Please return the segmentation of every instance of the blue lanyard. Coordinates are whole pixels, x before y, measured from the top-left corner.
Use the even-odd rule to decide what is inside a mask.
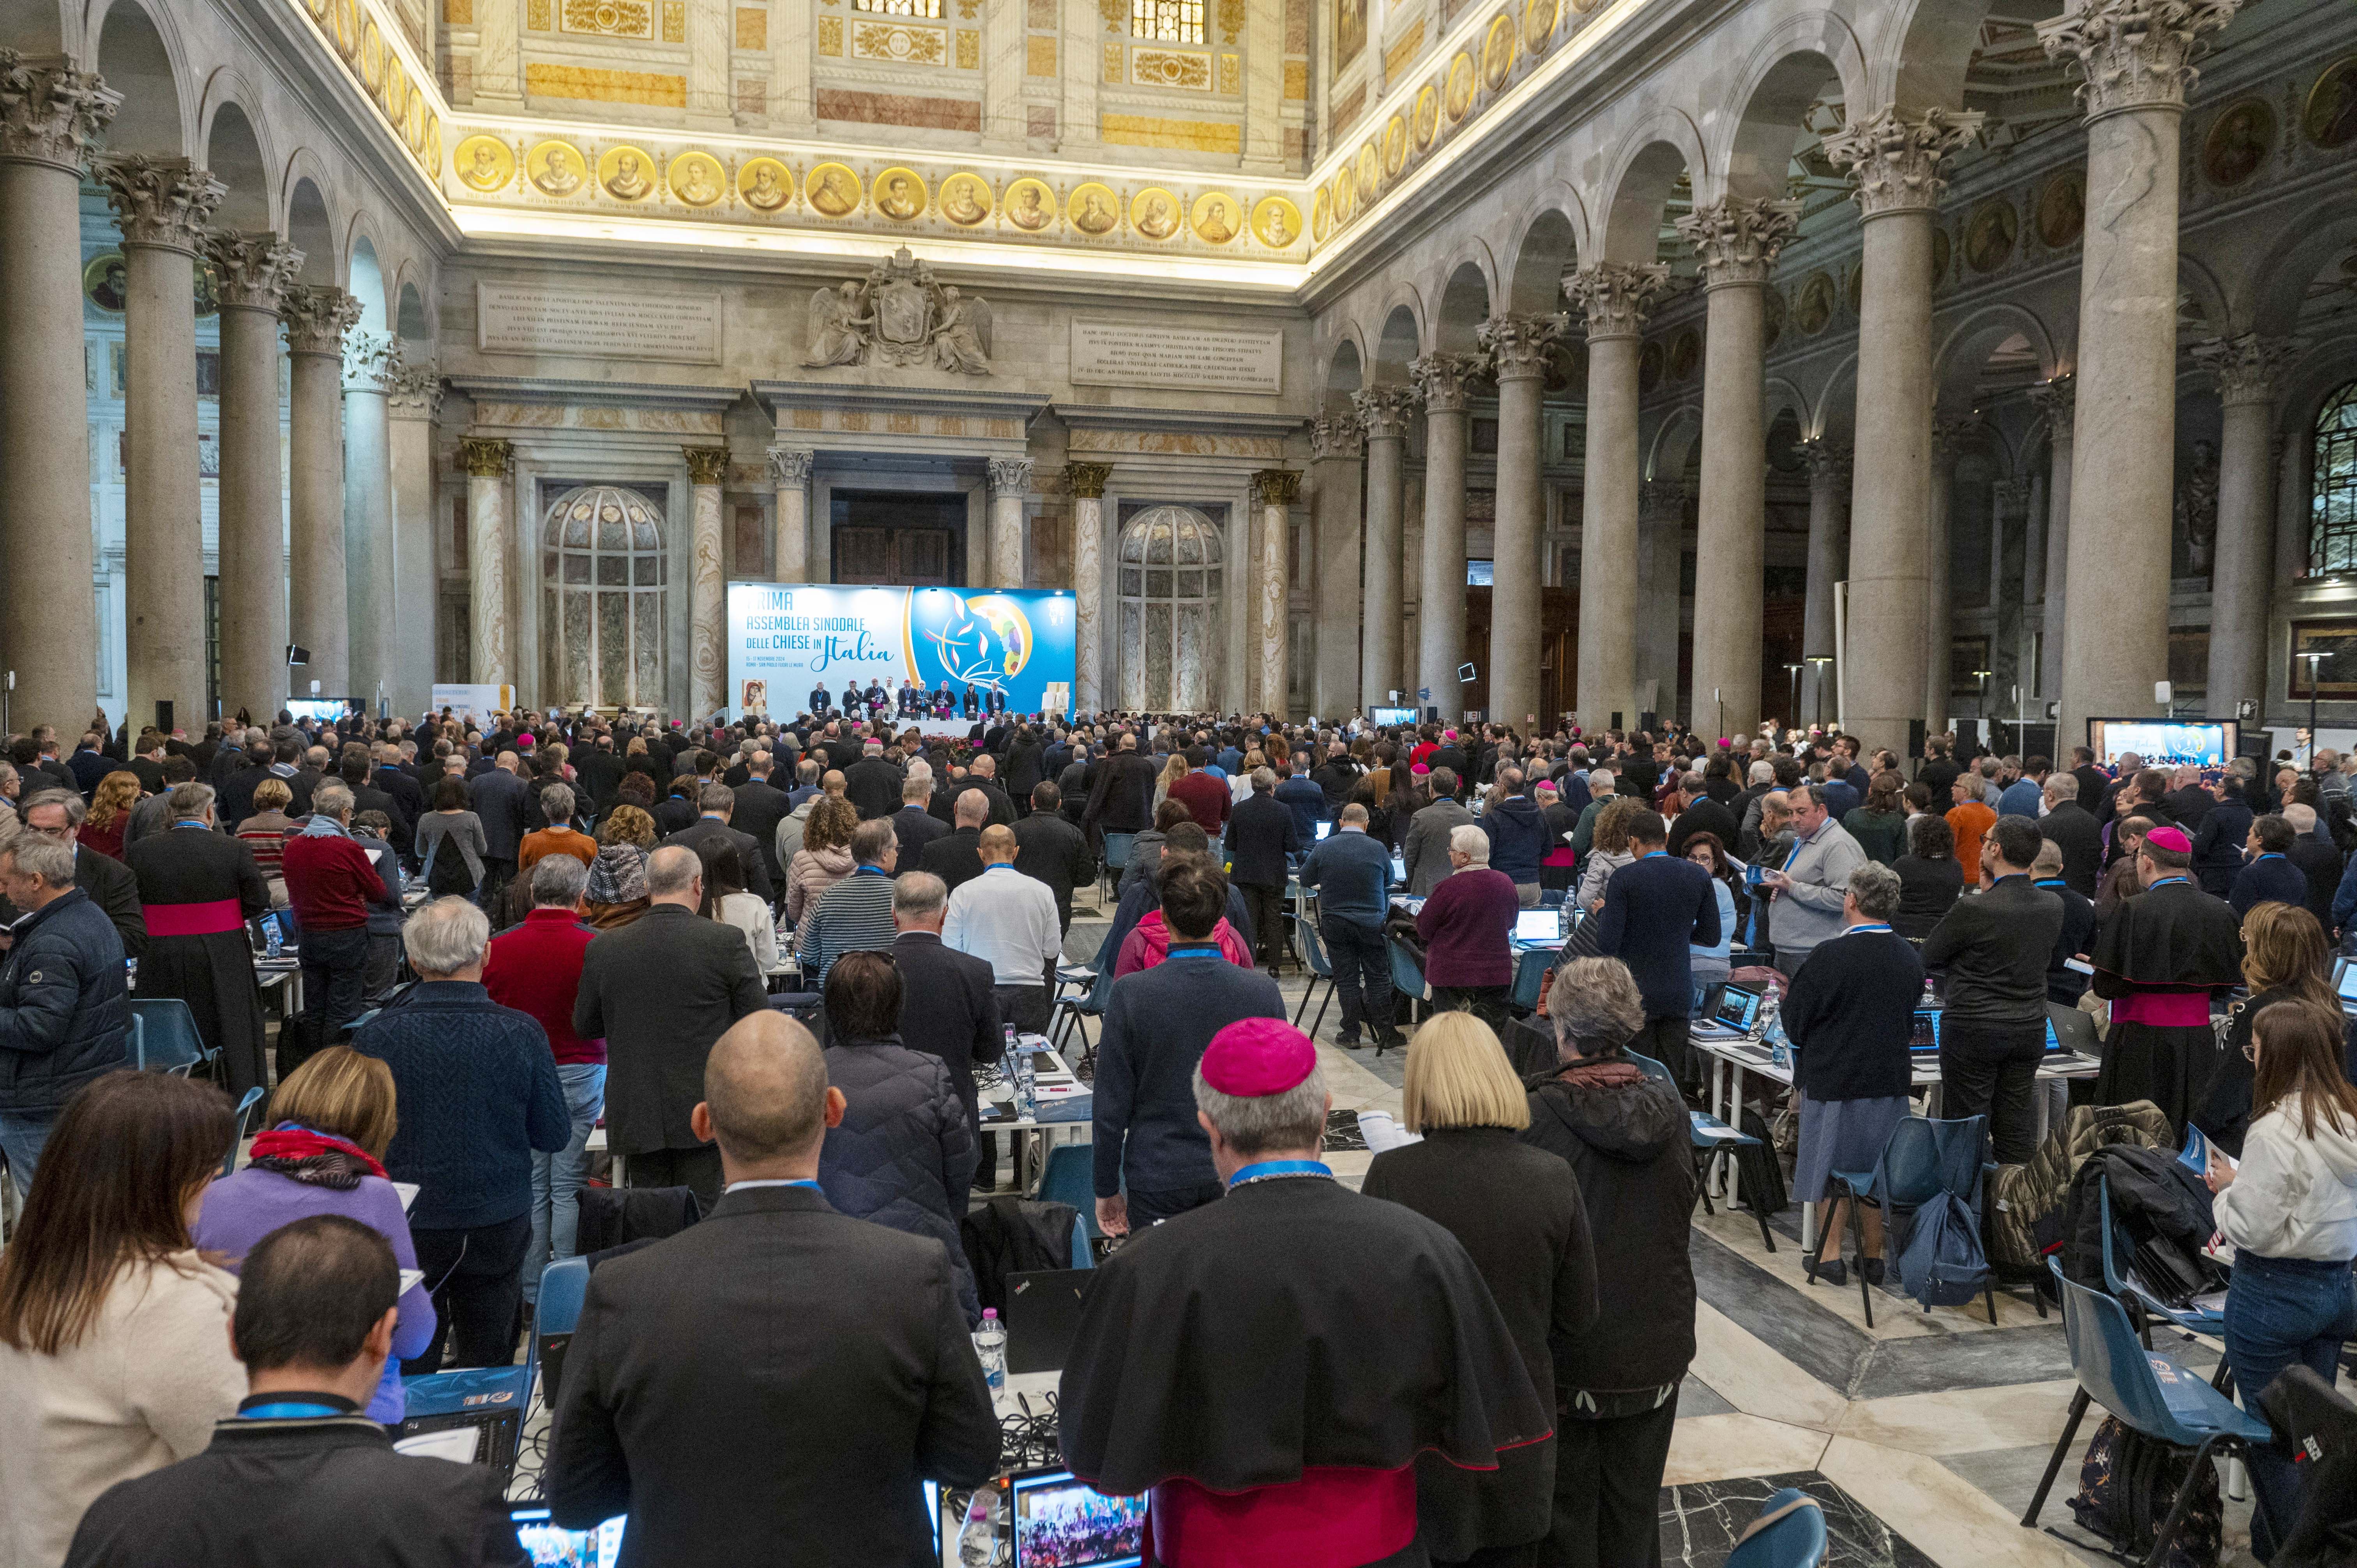
[[[856,874],[881,876],[886,875],[880,865],[861,865],[856,867]]]
[[[2286,858],[2282,854],[2271,852],[2263,854],[2256,857],[2257,863],[2271,859],[2282,859]]]
[[[331,1406],[307,1402],[284,1402],[253,1406],[239,1411],[240,1419],[257,1420],[330,1418],[347,1413]]]
[[[1271,1177],[1305,1176],[1332,1177],[1330,1167],[1321,1162],[1311,1160],[1279,1160],[1257,1162],[1240,1168],[1229,1181],[1230,1187],[1248,1182]]]
[[[1876,932],[1888,933],[1892,932],[1892,927],[1887,923],[1862,923],[1845,929],[1842,935]]]
[[[1181,945],[1173,944],[1167,949],[1166,960],[1175,960],[1182,958],[1198,959],[1225,959],[1225,954],[1217,943]]]

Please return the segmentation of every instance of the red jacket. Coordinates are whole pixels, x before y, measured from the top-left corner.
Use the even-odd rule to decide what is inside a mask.
[[[1159,965],[1168,957],[1169,935],[1160,909],[1149,910],[1126,937],[1117,956],[1116,979]],[[1212,937],[1229,961],[1245,969],[1254,968],[1253,957],[1238,933],[1223,917],[1214,926]]]
[[[364,928],[368,920],[371,903],[390,904],[393,897],[370,855],[355,840],[344,834],[297,832],[285,841],[281,869],[298,926],[305,931],[328,931]]]
[[[1187,807],[1193,821],[1215,839],[1219,837],[1232,806],[1232,794],[1225,781],[1200,769],[1190,772],[1169,787],[1168,795]]]
[[[542,1024],[557,1064],[604,1064],[608,1058],[604,1038],[584,1039],[574,1032],[572,1021],[586,951],[597,932],[585,924],[573,909],[535,907],[523,921],[490,941],[482,980],[493,1002],[531,1015]]]

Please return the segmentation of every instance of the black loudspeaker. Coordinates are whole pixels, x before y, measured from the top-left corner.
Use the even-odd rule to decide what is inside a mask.
[[[1611,710],[1608,730],[1620,730],[1623,728],[1623,714],[1621,710]]]
[[[1440,723],[1441,713],[1437,704],[1427,704],[1423,711],[1425,721],[1428,723]]]
[[[1657,727],[1658,716],[1656,712],[1650,710],[1641,711],[1638,716],[1638,728],[1641,731],[1651,732]]]
[[[1910,718],[1909,724],[1908,756],[1911,758],[1920,758],[1923,756],[1926,741],[1926,722],[1920,718]]]
[[[156,703],[156,727],[162,735],[170,736],[173,727],[174,703],[171,700],[158,700]]]

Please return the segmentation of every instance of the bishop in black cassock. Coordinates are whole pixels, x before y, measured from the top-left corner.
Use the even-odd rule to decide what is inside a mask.
[[[172,792],[201,791],[204,804],[194,812],[177,812],[172,830],[143,838],[128,849],[124,858],[136,877],[149,938],[135,977],[138,999],[178,998],[188,1004],[204,1046],[216,1052],[215,1079],[234,1097],[266,1084],[264,1019],[246,922],[271,908],[267,886],[247,845],[214,831],[212,791],[209,786],[185,785]]]
[[[2104,922],[2092,950],[2094,992],[2110,1002],[2110,1023],[2094,1096],[2098,1104],[2119,1105],[2149,1099],[2179,1131],[2202,1102],[2220,1055],[2210,1016],[2212,997],[2242,982],[2240,920],[2227,902],[2208,894],[2190,879],[2190,841],[2180,828],[2161,826],[2148,833],[2138,854],[2143,892],[2126,901]]]

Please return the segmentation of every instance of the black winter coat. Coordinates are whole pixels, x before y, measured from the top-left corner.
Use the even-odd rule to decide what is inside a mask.
[[[0,1107],[17,1112],[60,1107],[83,1084],[127,1064],[130,1016],[124,951],[115,928],[100,908],[77,887],[50,902],[15,928],[13,943],[0,964]]]
[[[909,1049],[897,1034],[872,1040],[850,1040],[825,1051],[830,1085],[841,1090],[848,1103],[842,1122],[826,1133],[818,1168],[821,1189],[835,1210],[913,1235],[935,1237],[948,1248],[959,1295],[970,1323],[980,1322],[980,1305],[958,1229],[977,1163],[977,1143],[948,1067],[939,1057]]]

